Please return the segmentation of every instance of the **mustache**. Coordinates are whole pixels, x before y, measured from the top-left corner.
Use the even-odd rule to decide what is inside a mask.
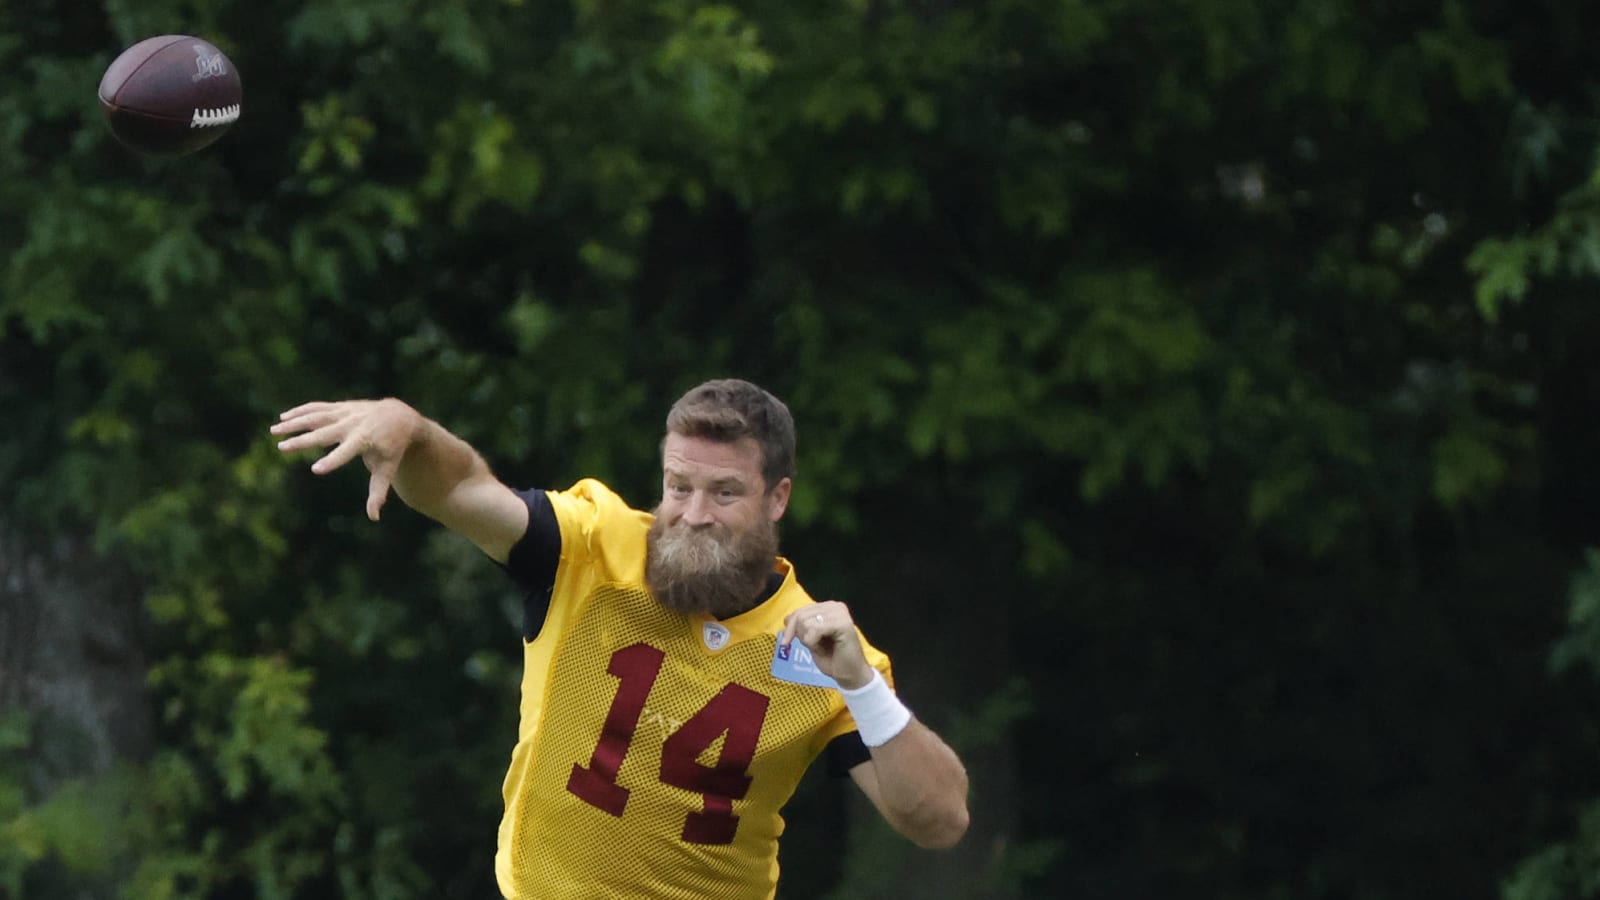
[[[667,525],[658,517],[647,534],[646,584],[660,603],[682,613],[707,612],[722,618],[752,607],[765,585],[767,575],[772,571],[777,549],[777,524],[766,521],[739,532],[725,525],[698,526]]]
[[[734,539],[731,529],[721,525],[693,527],[679,525],[663,528],[657,537],[657,545],[664,557],[671,560],[679,567],[689,570],[708,571],[717,569],[728,562],[734,554],[732,544]]]

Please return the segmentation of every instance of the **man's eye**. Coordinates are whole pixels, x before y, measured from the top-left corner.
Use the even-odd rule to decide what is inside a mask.
[[[686,484],[674,484],[669,487],[670,491],[675,494],[682,495],[689,493],[690,489]]]

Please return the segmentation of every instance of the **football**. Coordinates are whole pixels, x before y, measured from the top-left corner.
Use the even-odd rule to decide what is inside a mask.
[[[144,154],[174,156],[195,152],[217,140],[239,119],[242,105],[242,86],[237,72],[230,60],[207,40],[185,35],[161,35],[138,42],[119,55],[104,73],[99,88],[99,101],[113,133],[125,145]]]

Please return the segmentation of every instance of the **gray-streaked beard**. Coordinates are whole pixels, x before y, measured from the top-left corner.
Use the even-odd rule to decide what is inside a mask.
[[[646,584],[659,602],[670,609],[685,614],[704,612],[721,619],[752,609],[763,590],[768,574],[773,571],[778,544],[777,523],[766,520],[737,535],[724,524],[696,528],[684,525],[666,526],[658,515],[650,527],[647,538]]]

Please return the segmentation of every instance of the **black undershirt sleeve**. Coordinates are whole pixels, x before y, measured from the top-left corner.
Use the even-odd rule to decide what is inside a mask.
[[[834,738],[825,749],[827,772],[831,777],[842,777],[848,774],[851,769],[872,759],[870,751],[862,741],[858,732],[852,731]]]
[[[524,614],[523,637],[526,642],[537,637],[547,611],[561,552],[560,527],[546,492],[538,489],[517,492],[528,507],[529,519],[526,532],[511,549],[504,567],[514,581],[524,592]]]

